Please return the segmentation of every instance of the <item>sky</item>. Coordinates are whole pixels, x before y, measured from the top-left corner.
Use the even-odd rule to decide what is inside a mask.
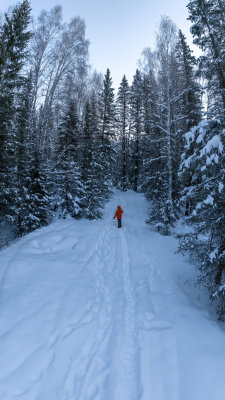
[[[113,79],[114,87],[117,88],[124,74],[126,75],[130,84],[137,67],[137,62],[141,55],[143,49],[147,47],[154,49],[155,43],[155,33],[159,24],[161,15],[169,16],[183,32],[187,38],[189,45],[193,48],[190,30],[191,23],[187,21],[188,11],[186,7],[188,0],[60,0],[31,0],[32,14],[36,18],[42,9],[50,10],[56,5],[61,5],[63,10],[63,17],[64,21],[69,22],[72,17],[79,16],[85,19],[86,27],[86,36],[90,43],[89,54],[90,52],[90,63],[97,71],[105,74],[107,68],[109,68]],[[15,5],[17,0],[0,0],[0,12],[6,11],[8,7]]]

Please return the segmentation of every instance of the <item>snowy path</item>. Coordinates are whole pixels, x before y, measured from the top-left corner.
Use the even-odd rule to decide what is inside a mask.
[[[151,231],[145,223],[146,215],[146,202],[141,194],[117,192],[106,206],[103,221],[70,220],[60,221],[34,232],[0,253],[0,400],[185,400],[207,400],[222,399],[225,395],[224,367],[225,363],[225,333],[207,310],[207,298],[203,290],[194,287],[195,277],[194,267],[186,263],[181,255],[173,254],[178,244],[174,238],[161,236]],[[118,203],[124,208],[123,227],[119,231],[112,222],[112,217]]]

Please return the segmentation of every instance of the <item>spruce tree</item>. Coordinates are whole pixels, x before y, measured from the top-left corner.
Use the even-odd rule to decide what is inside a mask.
[[[29,164],[30,167],[29,174],[26,179],[26,196],[24,201],[24,205],[25,215],[23,215],[22,228],[23,232],[26,233],[34,230],[48,224],[51,221],[53,212],[52,208],[52,199],[50,195],[49,174],[47,174],[48,166],[38,148],[37,149],[34,143],[29,152],[29,159],[33,162]]]
[[[27,201],[30,195],[29,191],[30,181],[30,172],[33,164],[32,151],[33,144],[32,140],[33,134],[31,130],[31,110],[32,94],[32,76],[31,75],[26,79],[26,83],[21,91],[18,101],[17,112],[17,116],[15,124],[15,141],[16,151],[15,155],[16,161],[16,170],[14,188],[15,195],[10,209],[13,211],[15,219],[15,225],[17,228],[17,233],[22,235],[31,229],[30,223],[27,224],[30,213],[30,207]]]
[[[20,91],[24,84],[24,77],[22,72],[26,59],[28,43],[31,37],[31,33],[27,30],[30,20],[30,9],[29,2],[26,0],[14,8],[11,15],[5,14],[5,19],[0,32],[0,190],[1,218],[5,218],[12,223],[15,215],[12,211],[16,198],[16,184],[15,173],[17,166],[16,155],[17,157],[17,129],[16,125],[17,117],[17,104]]]
[[[106,197],[109,195],[113,174],[113,170],[115,163],[115,153],[113,140],[115,139],[115,113],[114,94],[114,90],[112,87],[112,79],[110,75],[110,71],[111,70],[107,69],[104,79],[103,88],[100,94],[99,105],[99,127],[101,139],[100,150],[100,156],[102,165],[101,168],[101,174],[99,177],[102,187],[102,191]]]
[[[118,170],[119,168],[118,177],[118,184],[120,188],[124,191],[129,187],[129,173],[128,175],[129,167],[129,141],[128,134],[129,136],[130,114],[130,90],[128,82],[125,75],[124,75],[121,82],[119,87],[118,92],[116,103],[116,117],[118,134],[119,142],[118,157],[117,155],[118,163]]]
[[[224,5],[222,1],[218,0],[193,0],[188,3],[187,7],[189,11],[189,18],[192,23],[191,31],[194,38],[193,42],[201,48],[204,52],[203,56],[200,57],[200,62],[199,66],[203,76],[208,80],[210,89],[209,89],[213,94],[214,101],[210,101],[213,103],[210,111],[220,116],[224,114],[225,106],[225,70],[224,66],[225,54],[225,29],[223,21],[224,19]]]
[[[188,132],[193,126],[197,125],[201,121],[202,113],[201,95],[202,95],[200,86],[197,81],[196,76],[196,67],[197,63],[195,59],[192,55],[191,51],[181,30],[178,31],[178,41],[176,47],[176,63],[177,67],[176,78],[177,81],[176,90],[177,99],[175,103],[176,105],[176,114],[175,129],[176,131],[175,144],[177,156],[174,160],[173,169],[175,174],[174,179],[174,191],[177,195],[178,201],[182,183],[178,178],[178,174],[180,163],[181,154],[184,152],[184,133]],[[186,210],[187,214],[190,206],[190,198],[186,205]]]
[[[176,48],[177,74],[177,93],[179,97],[178,101],[176,103],[177,109],[178,107],[177,118],[178,120],[177,125],[179,132],[184,133],[189,131],[192,127],[196,125],[200,122],[202,117],[201,90],[200,86],[197,81],[195,72],[196,72],[197,63],[195,58],[192,53],[187,43],[184,35],[180,29],[178,35],[178,40]]]
[[[101,188],[101,162],[99,157],[100,155],[100,144],[101,144],[98,126],[97,110],[96,105],[96,96],[92,94],[91,99],[87,100],[84,111],[83,134],[83,151],[82,174],[82,179],[84,190],[83,202],[84,214],[87,218],[92,219],[101,217],[101,212],[104,202],[104,197]]]
[[[183,190],[183,199],[184,205],[191,197],[192,203],[192,212],[186,221],[192,224],[192,229],[190,233],[184,235],[181,240],[181,249],[192,251],[200,261],[200,280],[204,285],[208,287],[211,298],[218,300],[218,315],[221,320],[225,320],[225,244],[224,240],[225,234],[225,158],[224,154],[225,142],[225,137],[224,132],[225,124],[219,120],[205,120],[185,134],[186,143],[185,150],[182,156],[182,161],[180,169],[180,179],[188,184]]]
[[[149,199],[158,198],[157,183],[158,185],[161,167],[160,166],[160,132],[158,127],[159,121],[157,106],[158,101],[157,96],[157,84],[155,75],[153,70],[151,68],[148,72],[143,75],[143,131],[143,149],[142,154],[143,158],[142,183],[142,189],[146,195]]]
[[[77,217],[81,214],[82,208],[83,187],[81,179],[81,153],[80,132],[80,124],[77,112],[77,105],[73,100],[69,100],[59,128],[57,154],[57,184],[59,200],[59,204],[61,209],[61,214],[64,218],[68,212],[72,217]]]
[[[137,69],[135,74],[133,80],[131,88],[131,101],[130,99],[131,107],[131,131],[132,139],[131,137],[132,142],[131,159],[131,179],[133,190],[136,191],[139,189],[140,180],[139,182],[142,165],[142,161],[141,146],[142,144],[141,139],[141,135],[143,132],[143,84],[141,74],[139,70]]]

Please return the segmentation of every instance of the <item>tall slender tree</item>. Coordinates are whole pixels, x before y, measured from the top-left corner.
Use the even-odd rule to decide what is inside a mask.
[[[98,178],[101,176],[101,170],[100,147],[101,143],[100,139],[96,103],[96,97],[93,92],[90,100],[87,100],[84,111],[83,134],[83,145],[82,180],[84,188],[83,204],[84,210],[84,214],[87,218],[92,219],[101,217],[101,210],[104,203],[104,196],[101,189],[101,179]]]
[[[182,194],[184,203],[187,199],[192,198],[192,212],[187,220],[195,228],[189,233],[184,235],[181,242],[182,249],[188,250],[195,254],[200,262],[200,280],[204,285],[208,287],[211,298],[218,300],[218,315],[221,320],[225,321],[225,243],[224,239],[225,235],[225,218],[224,214],[225,204],[225,163],[224,150],[225,144],[224,123],[219,120],[214,119],[209,121],[205,120],[185,134],[186,144],[181,163],[180,172],[181,179],[191,183],[184,188]]]
[[[22,72],[26,59],[28,44],[32,34],[28,29],[30,18],[30,6],[28,1],[24,0],[21,4],[17,5],[13,10],[11,14],[5,14],[5,19],[0,31],[0,188],[1,218],[5,217],[11,221],[12,215],[12,204],[15,199],[15,181],[16,159],[17,153],[16,148],[17,144],[16,133],[17,105],[19,93],[24,84],[24,77]]]
[[[62,216],[65,217],[67,213],[74,217],[79,216],[82,210],[81,203],[82,205],[83,187],[81,177],[81,153],[82,149],[80,140],[80,124],[77,112],[77,104],[69,99],[68,104],[62,119],[59,129],[57,160],[57,171],[58,189],[59,201],[62,212]]]
[[[135,192],[137,191],[139,186],[139,180],[142,166],[141,145],[141,135],[143,131],[143,83],[141,74],[139,70],[137,69],[135,74],[133,80],[131,88],[131,101],[130,99],[131,106],[131,131],[132,139],[131,162],[131,176],[132,186]]]
[[[157,106],[158,101],[157,98],[157,85],[155,73],[150,61],[149,65],[143,74],[143,120],[144,124],[142,157],[143,157],[142,185],[142,189],[146,193],[147,197],[152,199],[155,195],[156,186],[159,181],[158,173],[160,173],[160,168],[158,164],[160,160],[160,132],[158,127],[159,121],[158,111]],[[150,55],[148,51],[148,58]]]
[[[158,120],[156,125],[158,129],[157,138],[159,144],[158,153],[156,157],[156,163],[160,163],[160,186],[157,187],[158,193],[158,199],[154,203],[151,211],[150,220],[158,225],[161,224],[165,233],[169,232],[169,226],[175,221],[174,208],[174,172],[175,142],[175,127],[174,120],[175,114],[176,64],[174,55],[177,38],[176,27],[168,17],[162,17],[160,24],[159,31],[157,35],[157,45],[156,58],[158,66],[158,87],[157,110]]]
[[[224,14],[224,5],[222,1],[218,0],[193,0],[188,3],[187,7],[189,11],[189,18],[192,23],[191,31],[194,38],[194,43],[200,47],[205,53],[200,58],[200,69],[203,75],[209,81],[209,91],[213,93],[213,97],[216,101],[211,100],[212,106],[211,112],[216,112],[219,116],[223,115],[225,107],[225,69],[224,65],[225,55],[225,35]]]
[[[193,56],[189,46],[188,45],[185,37],[181,30],[179,30],[178,35],[178,40],[176,48],[177,74],[177,87],[178,101],[176,102],[177,112],[177,126],[180,132],[183,133],[188,132],[192,127],[196,125],[201,121],[202,115],[202,108],[201,99],[202,95],[200,86],[196,78],[196,73],[197,63],[195,57]]]
[[[189,182],[183,182],[178,179],[178,175],[181,159],[181,155],[184,150],[184,134],[190,130],[194,126],[198,125],[202,117],[202,91],[196,77],[196,71],[197,63],[186,41],[186,39],[180,29],[178,35],[178,40],[176,48],[177,78],[177,84],[176,91],[177,95],[176,106],[176,115],[175,126],[177,134],[176,137],[176,148],[177,156],[174,162],[175,182],[174,189],[178,195],[182,189],[182,185],[188,185]],[[187,199],[186,208],[187,215],[190,211],[191,199]],[[191,184],[190,180],[189,184]]]
[[[109,188],[112,177],[113,166],[115,165],[115,153],[113,144],[113,140],[115,137],[115,113],[114,94],[114,90],[112,86],[112,80],[109,69],[107,69],[104,79],[103,88],[100,94],[99,103],[99,126],[101,138],[101,142],[100,155],[102,162],[102,167],[101,176],[98,178],[101,179],[103,193],[107,196],[109,192]]]
[[[128,172],[129,166],[129,139],[128,134],[129,136],[130,116],[130,90],[128,82],[125,75],[124,75],[121,82],[119,87],[118,92],[116,103],[116,115],[117,125],[119,140],[119,145],[122,147],[118,153],[119,155],[118,159],[119,165],[118,167],[119,171],[118,175],[119,186],[124,192],[129,186]]]

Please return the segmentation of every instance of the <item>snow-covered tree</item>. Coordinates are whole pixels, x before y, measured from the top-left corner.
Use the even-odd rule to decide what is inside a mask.
[[[58,146],[56,154],[57,160],[57,187],[58,191],[57,195],[59,198],[59,205],[61,208],[62,215],[64,218],[68,212],[72,217],[80,216],[82,209],[81,204],[82,206],[83,187],[81,177],[81,143],[80,139],[81,133],[79,118],[77,112],[77,104],[70,100],[69,100],[59,128],[58,139]]]
[[[101,161],[99,157],[101,144],[100,135],[98,124],[98,117],[96,103],[97,105],[96,96],[92,93],[91,99],[87,100],[84,111],[83,134],[83,146],[82,169],[82,180],[84,189],[84,193],[82,202],[84,209],[84,214],[87,218],[92,219],[101,217],[101,210],[105,201],[101,188],[101,180],[98,179],[101,174]]]
[[[185,37],[181,30],[179,30],[178,35],[178,40],[176,48],[177,74],[177,94],[178,98],[176,102],[177,114],[176,119],[177,117],[176,125],[179,130],[179,132],[184,133],[189,131],[192,127],[196,125],[201,121],[202,115],[202,108],[201,97],[202,95],[200,86],[196,78],[196,68],[197,64],[196,60],[191,51],[188,45]]]
[[[42,155],[40,153],[35,147],[31,150],[30,159],[32,159],[32,163],[30,165],[30,169],[29,174],[26,179],[26,195],[24,203],[25,214],[23,218],[22,225],[23,232],[27,233],[28,232],[36,229],[48,224],[52,218],[52,201],[49,180],[48,166]]]
[[[34,84],[33,87],[33,110],[41,107],[40,144],[42,148],[42,152],[45,151],[48,158],[52,158],[54,151],[54,142],[58,126],[57,122],[60,120],[62,110],[67,101],[69,96],[77,103],[78,111],[82,109],[85,100],[86,90],[88,47],[89,43],[85,37],[85,22],[79,17],[72,18],[69,23],[62,22],[62,9],[59,5],[49,11],[43,10],[40,14],[34,26],[34,31],[30,53],[30,62],[32,70]]]
[[[159,189],[161,185],[160,177],[161,171],[160,137],[161,132],[158,127],[159,123],[158,106],[158,87],[156,77],[156,71],[155,54],[149,49],[145,49],[142,55],[143,92],[143,128],[142,151],[143,164],[142,171],[142,189],[148,198],[157,201],[159,194]]]
[[[143,82],[141,74],[139,70],[137,69],[132,81],[131,90],[130,102],[131,124],[131,159],[130,178],[132,185],[133,190],[136,191],[138,190],[140,184],[139,180],[142,166],[142,152],[141,154],[142,146],[141,148],[142,143],[143,123]]]
[[[99,177],[102,187],[102,192],[107,196],[109,193],[109,187],[111,184],[113,173],[113,168],[115,164],[115,153],[113,141],[115,138],[115,113],[114,94],[114,90],[112,86],[112,80],[109,69],[107,69],[104,79],[103,88],[100,94],[99,99],[99,105],[98,109],[99,115],[99,126],[101,141],[100,148],[101,170]]]
[[[119,143],[118,156],[117,155],[118,162],[117,166],[118,170],[118,179],[117,177],[119,187],[124,191],[129,187],[129,176],[128,174],[130,161],[129,152],[129,138],[130,116],[130,90],[128,82],[125,75],[124,75],[120,84],[116,101],[116,113],[117,131]]]
[[[168,17],[162,17],[157,35],[157,47],[156,51],[157,73],[157,108],[155,120],[155,136],[154,140],[156,144],[153,160],[156,168],[159,167],[159,170],[154,169],[151,175],[156,183],[154,197],[149,218],[149,221],[155,223],[159,226],[159,222],[165,232],[169,233],[169,225],[172,225],[175,219],[174,208],[175,191],[174,188],[175,182],[174,163],[175,157],[179,157],[176,152],[175,112],[176,108],[175,104],[176,94],[176,76],[177,67],[175,57],[175,51],[177,40],[177,34],[176,27]]]
[[[200,59],[199,67],[203,75],[208,82],[208,94],[210,97],[209,112],[223,117],[225,106],[225,70],[224,66],[225,54],[225,36],[224,15],[225,9],[224,2],[220,0],[192,0],[187,5],[189,12],[189,18],[192,23],[191,31],[194,38],[194,43],[200,47],[204,52]]]
[[[178,172],[180,164],[180,158],[184,148],[184,143],[183,134],[187,132],[201,121],[202,114],[201,89],[196,77],[196,61],[192,54],[191,50],[187,44],[186,39],[180,29],[178,35],[178,41],[176,47],[176,83],[174,103],[176,107],[174,115],[174,121],[175,139],[174,137],[176,152],[176,156],[173,161],[174,183],[174,190],[177,194],[176,198],[178,198],[182,183],[178,178]],[[187,211],[189,206],[187,202]]]
[[[161,118],[159,127],[164,134],[165,138],[165,142],[164,146],[167,159],[167,171],[165,171],[167,175],[166,181],[167,191],[167,199],[171,204],[172,209],[173,195],[173,168],[172,164],[173,148],[173,118],[174,88],[174,69],[175,65],[174,54],[177,41],[177,32],[174,24],[168,17],[164,17],[161,19],[159,31],[157,35],[157,54],[159,62],[159,84],[160,96],[159,98],[161,110]]]
[[[29,191],[30,175],[31,167],[33,163],[32,154],[32,140],[31,121],[32,79],[31,74],[27,79],[18,97],[17,108],[17,113],[15,121],[14,135],[15,139],[14,143],[15,145],[15,159],[14,182],[13,186],[14,190],[11,199],[11,209],[13,216],[14,224],[14,229],[16,233],[22,235],[31,229],[30,223],[27,225],[30,213],[30,208],[27,201],[30,195]]]
[[[182,157],[182,161],[180,171],[180,179],[188,184],[183,191],[183,199],[185,205],[187,201],[191,202],[192,212],[188,218],[189,223],[191,223],[194,228],[191,233],[184,235],[181,247],[195,252],[200,261],[200,279],[209,289],[211,299],[219,299],[218,313],[220,319],[225,320],[225,244],[224,240],[225,236],[225,159],[224,153],[225,143],[225,124],[219,120],[213,120],[209,121],[203,121],[197,126],[192,128],[185,136],[186,142],[185,151]]]
[[[27,51],[28,43],[32,35],[28,30],[28,26],[30,22],[30,6],[27,0],[25,0],[20,4],[15,6],[10,14],[5,13],[5,18],[0,29],[0,188],[1,218],[5,218],[9,221],[13,223],[15,215],[15,209],[14,205],[17,197],[17,184],[16,180],[17,160],[18,151],[17,147],[18,139],[18,132],[16,124],[20,114],[19,103],[19,95],[25,83],[23,68],[26,62]]]

